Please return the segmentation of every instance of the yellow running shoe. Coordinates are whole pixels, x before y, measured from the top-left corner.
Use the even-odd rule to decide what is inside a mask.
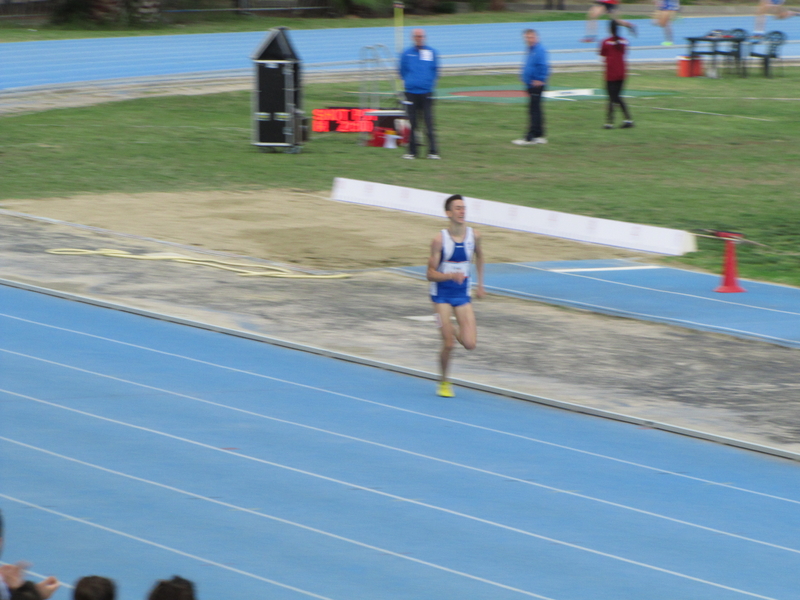
[[[443,381],[439,383],[437,390],[437,395],[443,397],[451,398],[455,396],[452,386],[449,382]]]

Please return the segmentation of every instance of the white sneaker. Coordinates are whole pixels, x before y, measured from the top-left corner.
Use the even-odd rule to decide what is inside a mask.
[[[401,156],[404,159],[412,159],[410,160],[416,159],[416,156],[412,154],[405,154]]]
[[[531,142],[531,143],[536,144],[547,144],[548,142],[547,138],[541,137],[537,137],[539,138],[534,138]]]
[[[442,158],[437,154],[428,154],[427,157],[427,159],[439,160]]]
[[[510,142],[513,144],[521,146],[533,145],[536,142],[523,139],[517,139]]]

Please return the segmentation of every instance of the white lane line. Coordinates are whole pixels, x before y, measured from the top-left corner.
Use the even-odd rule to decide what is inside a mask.
[[[167,394],[275,422],[298,427],[317,432],[370,445],[424,459],[516,482],[611,506],[717,534],[774,548],[800,554],[800,550],[740,535],[630,506],[520,478],[464,464],[353,436],[255,412],[201,398],[100,373],[15,352],[0,349],[1,351],[65,368]]]
[[[245,571],[195,555],[137,536],[114,529],[77,517],[1,493],[0,498],[4,498],[10,501],[73,521],[133,540],[188,558],[248,577],[315,598],[322,600],[332,600],[327,597]]]
[[[583,275],[564,272],[567,275],[589,279],[606,283],[650,291],[693,298],[707,301],[760,310],[796,316],[800,316],[800,313],[739,303],[727,300],[712,298],[681,292],[677,292],[633,284],[611,281],[605,279]],[[533,266],[522,263],[510,263],[516,266],[543,272],[557,272],[552,270]]]
[[[654,265],[640,265],[638,266],[612,267],[582,268],[550,269],[544,269],[550,272],[561,273],[590,272],[621,271],[640,270],[661,269],[665,267]]]
[[[627,316],[635,316],[661,323],[689,325],[702,331],[723,332],[734,334],[739,334],[750,339],[767,340],[786,343],[791,346],[796,347],[800,341],[796,339],[782,338],[744,330],[671,317],[667,317],[629,310],[622,310],[616,307],[611,307],[552,296],[532,294],[516,290],[487,285],[485,289],[504,292],[517,297],[525,297],[544,302],[561,302],[569,306],[609,312],[613,314],[623,314]],[[616,283],[599,279],[608,283]]]
[[[2,440],[43,452],[50,455],[113,474],[182,494],[198,499],[298,528],[351,544],[418,564],[500,588],[543,600],[554,600],[551,598],[447,567],[352,539],[323,530],[292,521],[204,496],[178,488],[113,470],[59,454],[0,436]],[[165,549],[234,571],[299,591],[319,598],[323,597],[288,586],[200,558],[144,540],[139,540]],[[72,519],[116,533],[120,533],[78,518]],[[134,539],[140,539],[126,534],[121,534]],[[1,493],[0,497],[6,497]]]
[[[5,390],[0,391],[73,412],[186,442],[213,450],[282,468],[291,471],[310,475],[328,481],[339,483],[393,499],[436,510],[448,514],[466,518],[473,521],[494,526],[534,538],[647,569],[718,588],[765,600],[776,600],[770,597],[743,590],[619,556],[491,521],[463,513],[345,482],[324,476],[234,452],[225,450],[162,432],[114,420]],[[252,510],[242,508],[247,512],[328,536],[382,552],[388,552],[393,555],[476,580],[545,600],[551,600],[546,597],[437,565],[385,550],[320,530]],[[204,497],[175,488],[155,484],[160,486],[191,495],[200,498]],[[131,476],[131,478],[152,483],[152,482]],[[222,505],[233,506],[222,502],[217,502]],[[75,460],[88,466],[92,465]],[[113,472],[120,475],[126,476],[118,472]]]
[[[800,500],[796,500],[685,474],[610,456],[506,431],[414,410],[400,407],[339,392],[224,365],[198,359],[83,332],[60,327],[0,313],[1,316],[24,322],[118,344],[148,351],[161,355],[173,357],[246,375],[295,386],[405,413],[450,423],[479,430],[524,440],[581,454],[678,477],[741,492],[796,504],[800,504]],[[26,356],[12,351],[0,348],[0,351]]]

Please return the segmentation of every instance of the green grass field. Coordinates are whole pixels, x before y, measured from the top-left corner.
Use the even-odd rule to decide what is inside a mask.
[[[630,100],[637,126],[629,130],[603,130],[603,101],[547,102],[548,146],[516,147],[509,142],[523,133],[526,105],[441,101],[436,109],[443,161],[404,161],[396,151],[358,146],[355,134],[315,134],[300,155],[261,153],[249,144],[251,123],[249,92],[146,99],[1,118],[0,165],[3,173],[0,199],[37,198],[96,192],[175,191],[205,189],[255,189],[277,187],[328,191],[335,176],[404,185],[579,214],[684,229],[718,228],[740,231],[769,248],[741,247],[740,272],[746,277],[800,285],[800,191],[798,96],[800,70],[787,67],[784,78],[677,78],[673,71],[634,70],[627,87],[640,91],[668,91],[674,93]],[[354,83],[307,85],[306,109],[356,103]],[[721,262],[721,243],[700,239],[700,251],[679,261],[716,272]],[[517,85],[514,76],[444,77],[440,87]],[[551,83],[556,86],[600,87],[600,78],[597,72],[556,74]]]

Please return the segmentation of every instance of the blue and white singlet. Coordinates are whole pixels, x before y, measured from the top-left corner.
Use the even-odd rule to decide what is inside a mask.
[[[463,273],[468,277],[460,284],[451,280],[430,283],[430,294],[434,303],[447,303],[457,306],[470,302],[470,269],[475,247],[475,241],[473,229],[467,226],[463,241],[459,243],[455,242],[446,228],[441,231],[442,239],[442,248],[440,261],[437,271],[443,273],[452,273],[459,272]]]

